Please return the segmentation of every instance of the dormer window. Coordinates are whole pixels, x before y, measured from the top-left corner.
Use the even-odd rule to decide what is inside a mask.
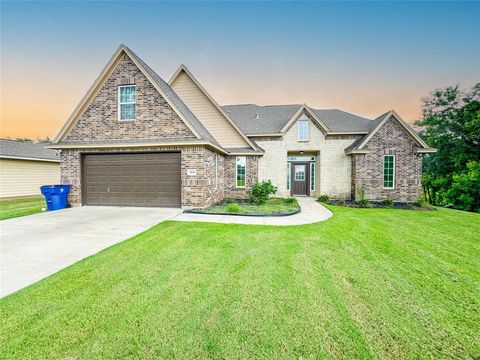
[[[136,110],[136,85],[127,85],[125,86],[118,86],[118,119],[122,121],[135,120]]]
[[[298,123],[298,141],[308,141],[309,125],[309,121],[307,120],[299,120]]]

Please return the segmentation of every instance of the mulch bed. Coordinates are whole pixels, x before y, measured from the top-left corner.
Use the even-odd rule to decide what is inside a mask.
[[[360,206],[357,202],[350,200],[328,200],[327,204],[339,206],[343,206],[355,208],[374,208],[397,209],[405,210],[428,211],[434,211],[437,209],[432,206],[428,204],[424,204],[417,206],[413,203],[403,202],[394,202],[392,206],[385,206],[382,202],[378,201],[370,201],[367,206]]]

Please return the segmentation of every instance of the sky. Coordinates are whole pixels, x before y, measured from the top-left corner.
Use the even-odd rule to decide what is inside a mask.
[[[305,103],[314,108],[336,108],[373,118],[393,108],[410,124],[421,117],[421,99],[435,89],[457,84],[467,89],[480,80],[480,2],[345,1],[339,2],[222,2],[96,1],[30,2],[1,0],[0,5],[0,70],[0,137],[52,138],[72,112],[119,45],[123,42],[135,52],[167,82],[180,64],[185,64],[219,104],[278,104]]]

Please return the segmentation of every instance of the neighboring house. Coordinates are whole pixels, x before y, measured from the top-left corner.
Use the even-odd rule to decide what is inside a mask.
[[[278,196],[300,195],[315,196],[323,194],[342,199],[358,198],[359,188],[364,186],[367,199],[378,200],[388,197],[398,201],[417,201],[421,195],[422,154],[433,152],[395,112],[391,110],[373,121],[338,109],[320,110],[305,105],[276,105],[272,106],[240,105],[220,106],[183,64],[167,83],[127,47],[121,45],[55,138],[52,148],[61,149],[62,182],[71,184],[70,202],[74,204],[101,205],[203,207],[226,198],[245,198],[254,182],[269,179],[278,187]]]
[[[0,198],[18,197],[23,196],[40,195],[39,186],[60,183],[60,157],[57,151],[46,148],[47,144],[43,143],[25,142],[6,139],[0,139]]]

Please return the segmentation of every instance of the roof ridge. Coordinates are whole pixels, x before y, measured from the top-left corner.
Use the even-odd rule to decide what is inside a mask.
[[[222,107],[241,106],[246,106],[267,107],[271,107],[292,106],[304,106],[304,104],[291,103],[287,104],[277,104],[261,105],[250,103],[243,103],[239,104],[228,104],[222,105]],[[338,111],[371,121],[376,120],[365,116],[341,109],[337,108],[320,108],[314,107],[307,105],[308,108],[314,111]]]
[[[249,106],[266,107],[285,106],[302,106],[305,104],[273,104],[261,105],[250,103],[243,103],[239,104],[226,104],[221,106]]]
[[[355,116],[363,119],[372,121],[376,119],[372,119],[363,115],[357,114],[352,112],[337,108],[329,108],[323,109],[311,108],[315,111],[316,110],[323,111],[321,110],[330,111],[340,111],[340,112]]]
[[[182,105],[183,109],[177,106],[178,111],[182,113],[186,118],[191,116],[195,120],[196,124],[191,124],[203,139],[215,143],[213,144],[222,147],[215,138],[188,107],[179,96],[163,78],[159,75],[147,64],[134,52],[126,46],[125,47],[145,69],[147,72],[151,72],[153,76],[152,78],[159,86],[164,88],[163,90],[170,100],[174,102],[178,101]],[[172,99],[171,94],[166,93],[165,90],[166,89],[174,95],[175,99]],[[199,132],[197,127],[201,128]],[[158,81],[160,79],[161,83]]]

